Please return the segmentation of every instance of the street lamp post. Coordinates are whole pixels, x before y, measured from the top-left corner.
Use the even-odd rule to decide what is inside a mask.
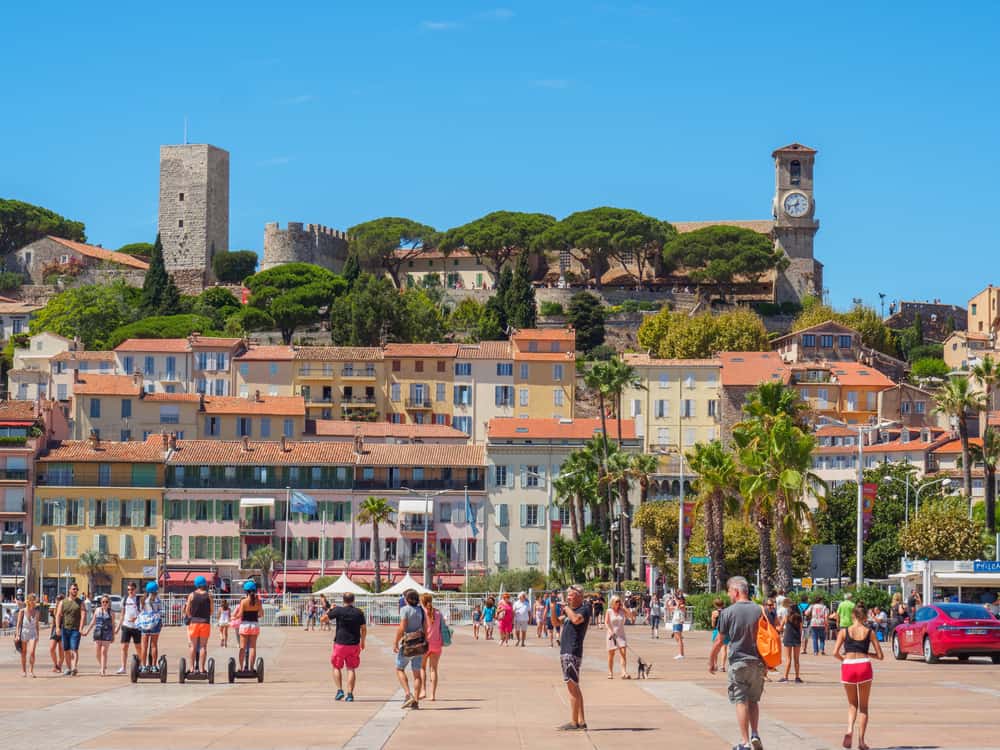
[[[14,545],[14,549],[21,552],[22,560],[21,574],[23,582],[23,589],[27,589],[29,554],[39,551],[41,549],[33,544],[29,546],[20,540]],[[26,596],[27,591],[24,591]]]
[[[399,488],[415,495],[421,496],[424,500],[423,511],[423,584],[425,588],[430,589],[429,570],[428,541],[428,529],[433,512],[433,499],[438,496],[446,494],[449,490],[442,490],[434,493],[418,492],[405,486]]]
[[[932,481],[921,486],[917,489],[915,503],[915,516],[919,515],[919,502],[921,493],[928,488],[939,484],[946,489],[951,486],[951,480],[948,476],[944,478]]]

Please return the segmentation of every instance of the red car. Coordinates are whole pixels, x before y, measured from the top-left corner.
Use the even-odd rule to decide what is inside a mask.
[[[938,603],[917,609],[914,621],[897,625],[892,636],[892,653],[897,660],[905,660],[909,654],[922,656],[927,664],[936,663],[940,657],[956,657],[961,661],[966,661],[972,656],[990,656],[994,664],[1000,664],[1000,622],[982,605],[952,603]]]

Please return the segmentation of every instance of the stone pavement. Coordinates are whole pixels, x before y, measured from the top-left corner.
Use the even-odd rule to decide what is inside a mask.
[[[530,635],[527,649],[501,648],[495,642],[473,641],[469,627],[460,629],[441,661],[442,680],[437,702],[422,701],[420,710],[403,712],[390,652],[392,628],[373,626],[363,660],[355,703],[334,702],[328,664],[330,633],[268,627],[260,638],[266,665],[266,681],[225,684],[225,660],[236,651],[213,648],[220,682],[177,684],[177,661],[185,644],[181,628],[165,629],[160,645],[170,662],[170,682],[129,683],[126,677],[96,675],[92,642],[85,643],[80,677],[68,678],[51,673],[46,641],[39,641],[37,679],[22,679],[8,638],[0,640],[0,743],[5,748],[81,748],[106,750],[146,748],[389,748],[468,748],[485,742],[498,747],[636,749],[668,746],[693,750],[730,748],[737,737],[733,712],[726,699],[726,677],[707,673],[708,633],[687,634],[688,659],[674,661],[675,647],[666,637],[653,642],[644,626],[629,628],[630,645],[654,666],[651,680],[607,680],[602,631],[593,628],[588,638],[583,677],[589,732],[562,734],[553,729],[568,719],[568,704],[555,650]],[[890,658],[877,664],[869,741],[873,748],[1000,749],[1000,667],[980,659],[963,665],[953,661],[930,666],[912,660],[897,663]],[[806,656],[801,670],[805,685],[769,683],[762,704],[762,734],[767,750],[824,750],[840,746],[847,707],[835,659]]]

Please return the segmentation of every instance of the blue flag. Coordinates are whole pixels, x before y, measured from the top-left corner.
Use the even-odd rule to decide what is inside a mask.
[[[476,515],[475,510],[472,506],[469,497],[468,492],[466,492],[466,522],[470,525],[473,537],[478,537],[478,530],[476,524]]]
[[[317,502],[314,498],[299,491],[292,491],[290,499],[290,512],[310,514],[311,515],[317,513]]]

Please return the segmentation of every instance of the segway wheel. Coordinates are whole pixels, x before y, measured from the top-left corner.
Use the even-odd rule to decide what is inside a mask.
[[[179,661],[179,683],[184,684],[186,680],[187,672],[186,665],[186,661],[184,657],[181,657]]]
[[[214,684],[215,678],[215,661],[213,657],[209,657],[207,661],[207,673],[208,677],[207,680],[209,684]]]
[[[258,657],[255,662],[255,670],[257,677],[258,684],[264,682],[264,661],[262,657]]]
[[[129,667],[129,678],[132,683],[137,683],[138,679],[139,661],[138,657],[135,655],[133,655],[130,660]]]
[[[231,657],[228,660],[227,672],[228,682],[231,684],[235,682],[236,668],[236,662],[235,658]]]
[[[160,681],[162,683],[167,683],[167,668],[168,664],[167,660],[165,656],[160,656],[157,663]]]

